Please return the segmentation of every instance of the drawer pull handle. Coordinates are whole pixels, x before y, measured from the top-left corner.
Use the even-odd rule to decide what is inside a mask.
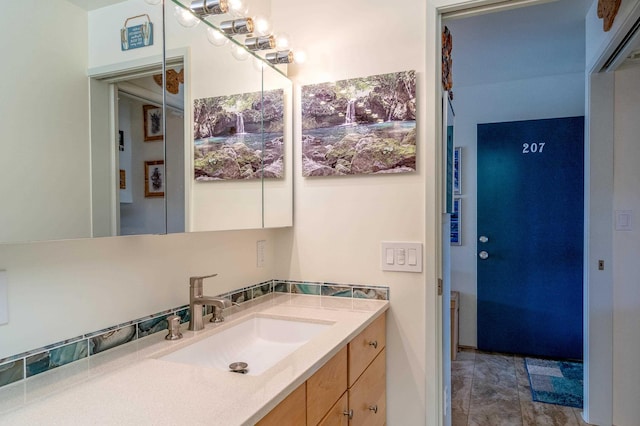
[[[343,415],[348,417],[349,420],[352,420],[353,418],[353,409],[349,409],[348,411],[344,411],[343,414]]]
[[[377,405],[373,405],[368,407],[368,408],[371,412],[372,410],[376,415],[378,411],[378,407]]]
[[[375,349],[377,349],[378,345],[378,342],[376,341],[371,341],[370,343],[369,341],[369,346],[371,346]]]

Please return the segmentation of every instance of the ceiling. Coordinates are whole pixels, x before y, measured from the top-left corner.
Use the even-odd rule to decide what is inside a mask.
[[[584,72],[585,66],[585,30],[584,19],[592,1],[580,0],[559,0],[552,2],[466,18],[445,20],[444,24],[450,29],[453,41],[453,75],[454,87],[460,87],[533,78],[551,75]]]

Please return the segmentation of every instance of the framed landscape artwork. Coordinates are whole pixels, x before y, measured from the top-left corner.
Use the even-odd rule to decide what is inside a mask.
[[[318,84],[302,86],[302,172],[304,177],[319,176],[408,173],[416,171],[416,75],[414,70]]]
[[[284,178],[284,90],[267,91],[197,99],[194,102],[194,180],[201,181],[236,180],[270,178]]]

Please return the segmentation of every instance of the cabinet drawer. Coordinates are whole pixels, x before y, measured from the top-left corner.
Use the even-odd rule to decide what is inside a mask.
[[[348,356],[349,362],[348,379],[348,386],[351,387],[372,361],[382,350],[386,344],[386,313],[384,313],[372,323],[349,343],[348,347],[349,349]]]
[[[318,426],[348,426],[348,416],[344,414],[349,411],[348,400],[348,395],[346,391],[342,396],[331,409],[319,424]]]
[[[386,351],[382,350],[380,353],[353,386],[349,390],[349,405],[353,412],[353,418],[350,423],[350,426],[366,425],[367,426],[382,426],[386,424]]]
[[[305,424],[306,416],[306,382],[301,385],[257,423],[256,426],[299,426]]]
[[[337,354],[315,373],[312,377],[307,380],[307,401],[306,405],[307,411],[307,425],[317,425],[329,410],[347,389],[347,346],[344,346]]]

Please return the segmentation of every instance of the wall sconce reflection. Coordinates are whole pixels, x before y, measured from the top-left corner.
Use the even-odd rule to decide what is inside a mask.
[[[214,14],[216,15],[226,13],[229,11],[229,6],[227,0],[194,0],[191,4],[190,9],[196,14],[201,17],[203,17]]]
[[[288,64],[293,62],[294,60],[293,52],[289,50],[282,51],[272,52],[266,53],[265,59],[272,64]]]
[[[251,37],[247,37],[244,42],[245,47],[246,47],[250,50],[254,51],[261,50],[268,50],[276,48],[276,41],[274,36],[268,35],[269,36]]]
[[[252,18],[248,17],[249,18],[235,19],[237,20],[225,21],[220,23],[220,30],[226,34],[230,35],[241,34],[248,34],[253,32],[254,28],[254,22]]]

